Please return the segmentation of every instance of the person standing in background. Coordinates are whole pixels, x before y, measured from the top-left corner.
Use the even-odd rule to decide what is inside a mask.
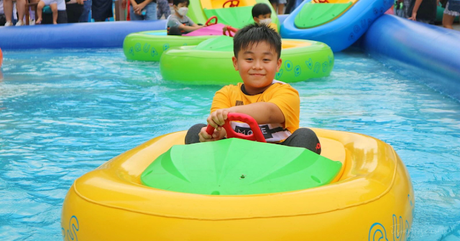
[[[75,23],[79,22],[79,21],[84,9],[84,1],[86,0],[71,0],[66,3],[66,11],[67,15],[68,23]]]
[[[151,20],[157,20],[157,5],[156,0],[130,0],[131,5],[130,12],[130,17],[132,21]]]
[[[90,14],[89,16],[92,6],[92,0],[88,0],[84,1],[82,14],[80,15],[79,22],[86,22],[90,21],[89,18]]]
[[[108,18],[113,17],[112,6],[112,0],[93,0],[92,3],[92,9],[91,7],[92,13],[92,18],[97,22],[104,21]]]
[[[3,0],[0,0],[0,26],[4,26],[6,22],[6,20],[3,8]]]
[[[446,5],[445,9],[443,13],[442,23],[443,27],[451,29],[453,29],[454,18],[460,16],[460,1],[458,0],[449,0]]]
[[[161,19],[161,18],[164,14],[165,18],[166,19],[167,19],[171,13],[170,7],[169,5],[169,1],[167,0],[157,0],[157,6],[158,10],[157,15],[157,19]]]
[[[437,0],[411,0],[409,8],[409,13],[411,13],[407,16],[411,16],[408,19],[415,21],[431,24],[434,24],[436,19],[437,5]]]

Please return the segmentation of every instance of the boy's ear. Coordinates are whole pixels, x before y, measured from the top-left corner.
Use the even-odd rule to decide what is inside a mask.
[[[253,19],[255,23],[259,23],[259,19],[257,17],[253,17]]]
[[[234,55],[232,58],[233,65],[236,71],[238,71],[239,70],[237,62],[237,59]]]
[[[275,72],[279,72],[282,62],[282,60],[280,57],[277,62],[277,71]]]

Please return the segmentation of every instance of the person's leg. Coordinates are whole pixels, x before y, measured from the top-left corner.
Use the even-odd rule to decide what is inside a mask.
[[[275,12],[276,13],[277,13],[278,3],[272,2],[271,3],[271,4]]]
[[[153,2],[151,2],[143,9],[146,10],[146,14],[144,19],[147,20],[157,20],[157,3]]]
[[[79,22],[88,22],[89,20],[89,15],[91,8],[92,4],[92,0],[85,0],[83,6],[83,11],[81,15],[80,14]]]
[[[4,2],[3,4],[6,21],[5,26],[12,26],[13,24],[12,22],[13,4],[12,0],[4,0]]]
[[[279,0],[278,5],[278,15],[280,14],[284,14],[285,7],[286,1],[287,0]]]
[[[37,15],[36,24],[41,24],[43,19],[42,16],[43,18],[43,8],[45,5],[46,4],[42,1],[39,1],[37,7]]]
[[[25,13],[26,5],[26,0],[17,0],[16,2],[16,6],[18,14],[18,21],[15,26],[20,26],[24,25],[23,21]]]
[[[58,14],[57,23],[60,24],[64,23],[68,23],[67,12],[64,10],[58,10]]]
[[[286,2],[288,3],[287,4],[285,10],[285,14],[290,14],[293,10],[295,7],[296,0],[290,0]]]
[[[318,154],[322,153],[321,152],[321,146],[319,140],[317,136],[311,129],[305,128],[299,128],[289,137],[282,143],[281,144],[283,145],[297,147],[303,147]]]
[[[53,20],[53,24],[57,24],[58,13],[57,4],[58,3],[53,3],[49,5],[51,6],[50,7],[52,11]]]
[[[82,14],[85,6],[77,3],[74,4],[67,4],[66,7],[66,11],[68,23],[75,23],[79,22],[80,17]]]
[[[442,23],[443,27],[451,29],[453,29],[453,24],[455,17],[447,14],[443,14]]]
[[[187,144],[200,143],[199,138],[198,134],[199,134],[202,128],[208,126],[205,124],[196,124],[190,128],[187,132],[185,139],[185,144]]]
[[[161,18],[164,14],[166,17],[165,9],[165,5],[167,5],[167,1],[165,0],[158,0],[157,3],[157,19],[161,19]]]
[[[4,14],[0,14],[0,26],[4,26],[6,22],[6,19]]]
[[[285,4],[278,4],[278,14],[284,14],[284,10]]]

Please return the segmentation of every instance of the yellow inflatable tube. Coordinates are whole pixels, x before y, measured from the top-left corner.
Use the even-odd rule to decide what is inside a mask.
[[[257,195],[221,196],[191,194],[166,191],[144,186],[140,183],[140,176],[150,163],[173,145],[183,144],[185,132],[178,132],[158,137],[122,154],[76,180],[70,189],[64,201],[61,221],[64,240],[237,240],[406,240],[412,223],[414,203],[413,188],[407,171],[403,163],[390,145],[371,137],[359,134],[321,129],[314,129],[320,139],[324,156],[343,163],[342,171],[333,183],[320,187],[298,191]]]

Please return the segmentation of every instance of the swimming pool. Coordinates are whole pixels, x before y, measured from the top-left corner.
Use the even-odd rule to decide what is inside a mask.
[[[158,63],[127,62],[121,49],[80,50],[4,51],[3,79],[0,83],[0,192],[0,240],[62,240],[60,221],[62,203],[66,193],[75,179],[121,153],[159,135],[186,129],[192,124],[205,121],[213,95],[219,86],[190,86],[163,81],[160,74]],[[416,206],[410,240],[460,240],[460,175],[460,103],[442,95],[418,82],[397,74],[359,52],[336,53],[335,65],[330,77],[292,84],[301,95],[301,126],[306,126],[363,133],[380,139],[392,145],[407,166],[414,186]]]

